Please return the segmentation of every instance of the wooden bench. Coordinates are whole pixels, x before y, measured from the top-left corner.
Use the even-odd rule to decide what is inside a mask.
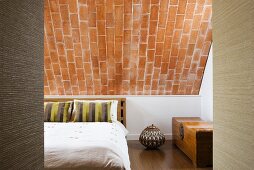
[[[212,123],[203,121],[198,117],[173,117],[172,120],[173,142],[192,160],[193,164],[197,167],[205,167],[212,166],[213,150],[213,127]]]

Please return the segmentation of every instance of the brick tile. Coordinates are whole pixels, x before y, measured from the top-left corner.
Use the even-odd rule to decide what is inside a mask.
[[[158,28],[157,36],[157,40],[155,41],[159,42],[163,42],[164,40],[165,33],[165,29],[161,28]]]
[[[147,44],[140,44],[140,48],[139,53],[140,56],[146,56],[146,54]]]
[[[97,42],[97,33],[95,28],[91,28],[90,30],[89,28],[90,42]]]
[[[87,6],[80,6],[79,9],[79,14],[80,20],[87,20],[88,18],[88,10]]]
[[[69,2],[69,7],[70,13],[77,13],[77,0],[71,0],[67,1]]]
[[[151,4],[150,5],[150,0],[142,0],[142,12],[143,14],[148,13],[150,12],[150,8]],[[138,4],[139,4],[139,3],[138,2]]]
[[[173,43],[179,43],[180,41],[181,35],[181,31],[179,30],[175,30],[173,37]]]
[[[118,20],[123,20],[123,10],[124,12],[123,6],[115,6],[115,19]]]
[[[67,61],[70,62],[74,62],[74,51],[72,50],[67,50]]]
[[[154,68],[153,79],[159,79],[160,72],[160,68]]]
[[[160,3],[160,11],[165,12],[167,12],[168,8],[169,0],[161,0]]]
[[[80,43],[80,34],[79,29],[72,29],[72,37],[73,43]]]
[[[82,57],[75,57],[75,60],[76,68],[83,68],[83,64]]]
[[[62,68],[67,68],[67,61],[65,56],[59,56],[60,66]]]
[[[81,39],[82,49],[89,49],[89,40],[88,36],[81,36]]]
[[[124,30],[124,43],[126,43],[126,44],[131,42],[131,30]]]
[[[141,6],[142,5],[133,5],[133,19],[135,20],[139,20],[141,16],[141,11],[142,13],[141,8],[142,10]]]
[[[150,21],[149,34],[152,35],[156,34],[157,28],[157,21]]]
[[[207,6],[205,9],[205,10],[202,20],[204,20],[208,21],[210,18],[212,11],[211,6]]]
[[[79,28],[79,24],[78,15],[76,14],[71,14],[70,17],[71,23],[71,27],[74,28]]]
[[[96,13],[89,13],[89,16],[88,21],[89,27],[96,27]]]
[[[55,32],[55,36],[56,42],[63,42],[63,37],[62,30],[60,29],[56,29]]]
[[[171,56],[177,56],[178,54],[179,49],[178,44],[174,44],[172,45]]]
[[[183,24],[184,19],[184,15],[177,15],[176,19],[175,28],[176,29],[182,29],[183,27],[184,22]]]
[[[200,60],[199,67],[205,67],[207,60],[208,56],[201,56]]]
[[[124,13],[132,13],[132,1],[126,0],[124,0]]]
[[[49,3],[51,13],[52,12],[58,12],[58,4],[57,0],[50,0]]]
[[[78,0],[78,3],[84,5],[82,4],[87,4],[87,0]]]
[[[192,56],[194,51],[195,44],[189,44],[188,47],[187,55],[190,56]]]
[[[178,6],[177,14],[184,14],[185,12],[187,1],[188,0],[180,0]]]
[[[166,37],[165,40],[164,49],[171,49],[172,39],[172,37]]]
[[[78,81],[83,80],[85,80],[84,74],[84,70],[79,68],[77,70],[77,77]]]
[[[105,21],[97,21],[97,27],[98,35],[105,35]]]
[[[195,44],[197,39],[198,33],[199,32],[194,30],[192,31],[191,32],[189,43],[191,43]]]
[[[158,55],[155,55],[154,67],[158,68],[161,67],[161,60],[162,56]]]
[[[146,30],[141,30],[140,33],[140,42],[143,43],[147,43],[147,37],[148,31]]]
[[[168,36],[172,36],[173,35],[175,22],[169,22],[167,23],[166,32],[167,37]]]
[[[167,13],[161,13],[159,14],[159,18],[158,27],[166,28],[164,27],[166,27],[167,17]]]
[[[167,74],[169,64],[167,63],[162,63],[161,68],[161,74]]]
[[[152,5],[151,8],[150,16],[150,20],[158,20],[158,16],[159,6],[157,5]]]
[[[68,0],[59,0],[59,4],[68,4]]]
[[[53,68],[54,75],[61,75],[60,68],[59,64],[52,64]]]
[[[114,20],[113,13],[106,13],[106,27],[113,27],[114,25]]]
[[[201,49],[202,49],[205,39],[205,37],[203,36],[199,36],[197,40],[196,47],[196,48]]]
[[[106,47],[106,38],[105,40],[106,36],[98,36],[98,48],[103,49],[107,48]]]
[[[177,57],[170,57],[169,69],[175,69],[177,61]]]
[[[191,31],[191,27],[192,21],[190,20],[185,20],[183,29],[183,33],[189,33]]]
[[[62,27],[61,22],[60,14],[56,13],[58,14],[52,14],[52,16],[53,24],[54,28],[61,28]]]
[[[82,56],[82,53],[81,44],[74,44],[74,52],[75,56]]]
[[[66,21],[63,21],[62,25],[63,29],[63,34],[66,35],[71,35],[71,31],[70,22]]]
[[[201,17],[203,16],[199,15],[195,15],[193,19],[192,28],[193,29],[198,29],[200,27]]]
[[[96,9],[97,7],[97,13],[96,17],[98,17],[95,19],[100,20],[105,20],[106,19],[105,10],[105,5],[97,5]]]
[[[169,8],[168,17],[168,21],[175,21],[176,18],[177,8],[176,6],[172,6]]]
[[[147,55],[147,61],[150,62],[154,61],[155,54],[155,50],[148,50]]]
[[[68,5],[61,5],[60,8],[60,12],[62,21],[69,21],[70,20],[69,15]]]
[[[202,50],[202,55],[208,55],[209,53],[210,48],[211,44],[211,42],[205,42]]]
[[[190,68],[192,57],[191,56],[187,56],[185,61],[184,68]]]
[[[199,61],[200,57],[200,50],[195,49],[197,50],[194,51],[194,55],[192,60],[195,62]]]
[[[193,17],[194,12],[195,8],[195,4],[187,4],[185,16],[185,19],[192,19]]]
[[[132,16],[130,15],[124,15],[124,29],[126,30],[130,30],[132,26]]]
[[[162,55],[163,53],[163,47],[164,43],[156,43],[156,48],[155,55]]]
[[[148,41],[148,49],[155,49],[155,36],[149,36]]]

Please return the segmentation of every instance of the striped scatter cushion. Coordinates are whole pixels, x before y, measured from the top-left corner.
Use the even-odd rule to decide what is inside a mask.
[[[110,116],[111,104],[113,102],[109,101],[104,101],[106,102],[100,101],[93,101],[91,102],[87,101],[83,101],[75,100],[74,103],[74,109],[72,114],[72,118],[73,122],[112,122],[111,115]]]
[[[72,102],[44,102],[44,122],[66,122],[70,120],[71,116],[71,109]]]

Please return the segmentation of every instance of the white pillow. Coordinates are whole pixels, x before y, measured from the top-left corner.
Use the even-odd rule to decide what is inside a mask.
[[[117,113],[118,107],[117,109],[118,105],[118,100],[112,100],[111,108],[111,112],[110,115],[111,113],[111,118],[112,122],[117,122]]]
[[[122,123],[118,121],[114,122],[121,128],[125,135],[126,137],[129,132],[128,131]]]
[[[111,101],[112,102],[110,112],[112,122],[116,122],[117,120],[117,114],[118,100],[78,100],[74,99],[74,103],[75,101],[82,102],[107,102]]]

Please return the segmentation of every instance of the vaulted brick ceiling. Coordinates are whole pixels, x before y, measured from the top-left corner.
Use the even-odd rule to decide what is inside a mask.
[[[212,38],[211,25],[211,0],[94,0],[45,0],[44,13],[45,17],[44,21],[45,27],[44,46],[45,50],[44,55],[45,59],[44,72],[44,89],[45,95],[134,95],[160,95],[183,94],[187,95],[198,94]]]

